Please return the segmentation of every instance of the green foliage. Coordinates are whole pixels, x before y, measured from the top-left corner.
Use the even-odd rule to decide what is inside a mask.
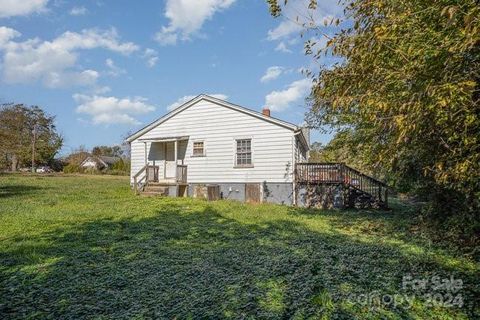
[[[111,170],[126,173],[124,174],[129,174],[130,172],[130,162],[128,159],[120,158],[120,160],[113,164]]]
[[[70,163],[65,166],[64,165],[63,172],[66,173],[83,173],[83,168],[78,164],[74,163]]]
[[[92,155],[99,156],[103,156],[120,157],[123,155],[123,151],[121,146],[97,146],[92,149]]]
[[[403,189],[409,189],[420,195],[422,190],[427,190],[431,200],[435,200],[439,208],[448,203],[463,203],[453,213],[460,211],[475,213],[480,211],[480,93],[479,89],[480,69],[480,7],[475,0],[449,1],[400,1],[380,0],[370,1],[354,0],[345,2],[345,23],[341,24],[342,30],[328,40],[326,49],[316,52],[308,47],[316,60],[324,53],[339,57],[342,61],[331,67],[322,69],[316,78],[311,100],[311,107],[308,117],[309,123],[318,128],[327,125],[341,130],[348,128],[355,137],[361,137],[361,142],[352,153],[360,152],[360,157],[371,167],[378,168],[389,176],[390,180]],[[449,195],[449,200],[437,202],[443,195]]]
[[[433,241],[415,224],[409,207],[396,203],[392,212],[346,211],[317,211],[270,204],[250,205],[229,201],[210,202],[189,198],[162,198],[133,196],[128,178],[108,176],[81,176],[1,175],[0,180],[0,318],[16,319],[35,318],[74,319],[93,318],[118,319],[122,318],[201,319],[249,318],[256,319],[417,319],[478,319],[478,262],[440,241]],[[402,293],[402,276],[410,274],[420,278],[436,275],[447,278],[463,279],[464,308],[429,307],[420,296],[414,309],[403,305],[396,307],[376,306],[372,308],[347,302],[350,294],[367,294],[376,290],[384,294]]]
[[[66,163],[75,165],[80,166],[80,165],[90,154],[83,144],[82,146],[72,152],[66,157],[65,161]]]
[[[39,106],[26,106],[22,104],[4,104],[0,106],[0,156],[4,163],[8,163],[13,171],[17,169],[19,165],[26,166],[31,165],[32,153],[32,147],[35,142],[35,164],[46,164],[52,161],[57,152],[59,151],[63,143],[63,138],[57,133],[55,123],[54,125],[55,117],[47,115]]]
[[[310,162],[339,162],[344,163],[365,173],[382,180],[387,180],[387,173],[382,170],[374,163],[369,162],[371,159],[365,151],[364,143],[361,135],[357,132],[350,129],[344,129],[336,134],[328,144],[324,146],[317,143],[312,144],[312,150],[310,153]]]

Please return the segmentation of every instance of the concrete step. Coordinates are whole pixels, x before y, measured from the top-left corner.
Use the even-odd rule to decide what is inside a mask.
[[[152,182],[148,182],[148,185],[151,186],[165,186],[176,185],[176,182],[174,180],[170,181],[166,180],[167,181]]]
[[[153,197],[162,196],[166,196],[168,195],[168,191],[167,193],[161,192],[145,191],[144,191],[140,193],[140,195],[145,196]]]
[[[164,193],[168,193],[168,187],[164,186],[151,185],[147,185],[144,191],[151,192],[157,192]]]

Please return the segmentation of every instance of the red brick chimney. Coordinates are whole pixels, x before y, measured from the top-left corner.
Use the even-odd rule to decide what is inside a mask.
[[[264,107],[262,110],[262,114],[266,116],[270,117],[270,109],[268,107]]]

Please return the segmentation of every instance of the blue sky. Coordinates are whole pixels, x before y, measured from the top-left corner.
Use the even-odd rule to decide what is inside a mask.
[[[191,97],[201,93],[211,94],[243,106],[257,110],[268,104],[273,116],[298,124],[302,123],[305,110],[305,96],[309,93],[310,82],[299,70],[306,68],[317,70],[311,58],[303,54],[303,41],[300,37],[300,27],[292,19],[307,12],[304,0],[291,0],[285,11],[285,16],[277,19],[270,17],[265,0],[177,0],[155,1],[99,0],[83,1],[41,0],[0,0],[0,103],[13,102],[42,106],[49,114],[56,115],[58,128],[65,138],[65,145],[61,153],[67,153],[81,145],[90,148],[94,146],[119,144],[127,132],[135,130],[163,115],[170,109]],[[342,13],[335,1],[326,0],[312,13],[316,22],[338,16]],[[331,136],[314,133],[311,140],[326,142]],[[320,46],[326,39],[314,35]],[[330,33],[335,29],[326,28],[321,32]],[[330,64],[332,59],[324,59],[321,63]]]

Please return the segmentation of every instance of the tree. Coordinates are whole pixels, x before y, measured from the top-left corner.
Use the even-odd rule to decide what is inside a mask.
[[[41,163],[47,163],[51,161],[62,146],[64,140],[57,131],[54,122],[56,117],[47,115],[39,106],[26,106],[22,104],[4,104],[0,106],[0,151],[1,157],[9,163],[12,171],[16,171],[19,165],[35,165]]]
[[[105,156],[120,157],[123,155],[123,151],[121,146],[116,145],[114,146],[97,146],[92,149],[92,154],[96,156]]]
[[[341,162],[346,164],[374,177],[384,180],[388,179],[384,172],[373,163],[370,162],[370,158],[365,151],[362,137],[356,131],[349,129],[344,129],[336,134],[325,146],[319,143],[313,143],[311,147],[310,156],[310,161],[315,162]]]
[[[74,150],[66,157],[65,162],[70,165],[79,166],[90,154],[87,149],[84,145],[81,145],[81,146]]]
[[[361,137],[362,147],[359,154],[370,164],[390,175],[391,181],[417,192],[426,189],[434,202],[441,205],[442,211],[446,212],[449,204],[452,212],[478,212],[480,200],[480,87],[480,7],[475,0],[429,1],[352,0],[345,2],[345,21],[336,20],[331,22],[340,26],[340,31],[329,38],[325,49],[316,49],[315,44],[308,40],[305,45],[307,53],[318,59],[324,54],[339,57],[341,61],[332,66],[322,68],[315,78],[308,117],[310,125],[319,128],[326,125],[342,130],[347,129],[356,137]],[[281,4],[274,0],[268,0],[272,15],[277,16],[283,13]],[[313,20],[304,27],[320,36],[322,28]],[[317,1],[310,1],[310,10],[315,10]]]

